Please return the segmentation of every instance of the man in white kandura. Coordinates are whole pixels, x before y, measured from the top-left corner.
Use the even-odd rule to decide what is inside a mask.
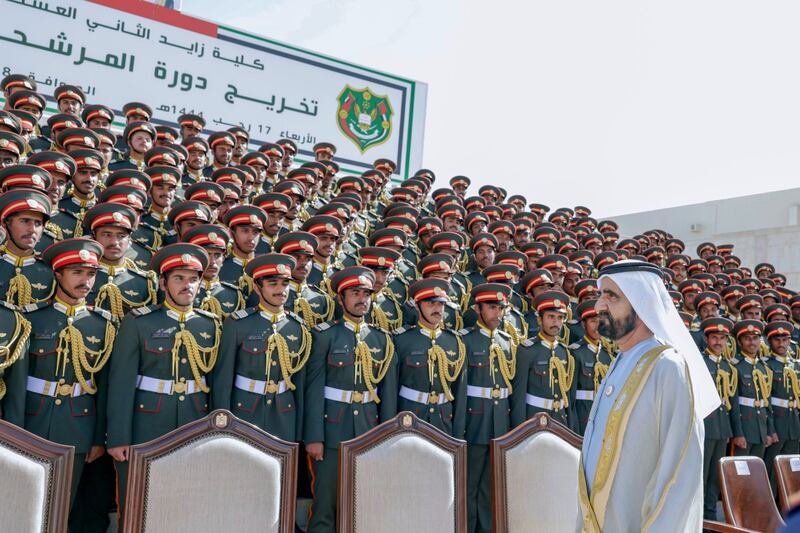
[[[583,443],[579,477],[581,514],[577,530],[595,533],[639,531],[676,533],[701,531],[703,512],[702,462],[704,433],[703,418],[720,404],[719,396],[696,346],[679,316],[665,287],[660,269],[649,263],[625,260],[601,269],[599,280],[600,295],[596,307],[600,317],[600,333],[617,342],[620,351],[601,385],[590,414]]]

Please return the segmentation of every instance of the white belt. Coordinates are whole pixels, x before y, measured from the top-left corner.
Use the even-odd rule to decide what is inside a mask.
[[[145,391],[171,395],[175,393],[182,394],[193,394],[201,391],[194,380],[186,382],[175,382],[171,380],[163,380],[146,376],[138,375],[136,388]],[[203,375],[200,380],[205,387],[206,381]]]
[[[774,397],[771,397],[770,402],[772,405],[784,408],[797,408],[797,401],[795,400],[782,399]]]
[[[237,388],[249,392],[263,395],[270,394],[279,394],[284,392],[289,389],[284,379],[277,383],[273,381],[264,381],[248,378],[240,375],[236,375],[234,386]]]
[[[566,407],[566,402],[562,400],[558,400],[548,399],[536,396],[530,394],[526,394],[526,403],[531,406],[549,410],[556,411],[560,410]]]
[[[595,390],[576,390],[576,400],[584,400],[593,401],[595,398]]]
[[[401,386],[399,392],[399,396],[408,400],[423,404],[441,405],[446,403],[449,401],[444,393],[431,392],[429,393],[416,390],[405,386]]]
[[[758,400],[751,398],[744,397],[738,396],[738,404],[749,407],[765,407],[767,403],[763,400]]]
[[[491,399],[504,399],[508,398],[508,388],[493,388],[468,385],[467,388],[467,395],[471,397]]]
[[[27,391],[51,397],[64,396],[77,397],[88,393],[81,388],[80,383],[69,384],[47,381],[31,376],[27,376],[26,389]],[[87,384],[93,388],[92,380],[87,380]]]
[[[344,390],[331,387],[325,386],[324,392],[324,396],[326,399],[345,403],[369,403],[374,401],[373,394],[368,391],[361,392],[359,391]],[[374,393],[377,394],[377,388]]]

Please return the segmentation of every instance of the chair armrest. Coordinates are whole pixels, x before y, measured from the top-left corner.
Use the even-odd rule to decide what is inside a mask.
[[[759,533],[752,530],[743,528],[729,524],[715,521],[707,520],[703,520],[703,530],[713,531],[721,533]]]

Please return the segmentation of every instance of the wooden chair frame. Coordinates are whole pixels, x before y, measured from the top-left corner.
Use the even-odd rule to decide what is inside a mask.
[[[493,532],[498,533],[506,533],[508,529],[508,515],[505,503],[507,498],[505,453],[533,435],[542,432],[554,434],[575,448],[580,451],[582,444],[582,437],[569,429],[545,413],[539,413],[502,436],[492,440],[490,447],[490,457],[492,485]]]
[[[456,439],[442,432],[433,426],[421,420],[410,412],[401,412],[396,416],[356,438],[341,443],[339,459],[338,508],[338,533],[348,533],[353,531],[354,485],[355,463],[357,456],[375,447],[394,436],[406,433],[410,433],[421,437],[454,456],[455,520],[455,531],[461,533],[467,530],[466,485],[467,461],[466,441]]]
[[[37,462],[48,464],[50,469],[46,496],[47,500],[44,505],[45,511],[45,518],[42,530],[48,533],[63,533],[67,532],[69,508],[71,492],[71,482],[74,458],[74,447],[55,443],[42,438],[8,422],[0,420],[0,444]]]
[[[191,442],[216,434],[223,434],[240,440],[282,461],[282,472],[279,532],[284,533],[293,533],[295,524],[296,475],[298,459],[298,444],[280,440],[266,433],[259,428],[241,420],[227,410],[215,410],[205,417],[185,425],[157,439],[131,447],[123,531],[141,532],[144,520],[145,500],[147,489],[147,471],[151,462]]]

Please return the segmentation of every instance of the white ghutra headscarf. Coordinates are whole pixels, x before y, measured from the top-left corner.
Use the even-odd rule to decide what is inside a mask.
[[[645,325],[658,339],[671,346],[684,358],[687,363],[692,386],[696,416],[701,420],[717,408],[721,402],[716,387],[695,343],[679,315],[664,285],[662,273],[657,266],[637,260],[623,260],[602,269],[598,281],[598,286],[604,277],[608,277],[614,281],[629,301],[633,309]]]

